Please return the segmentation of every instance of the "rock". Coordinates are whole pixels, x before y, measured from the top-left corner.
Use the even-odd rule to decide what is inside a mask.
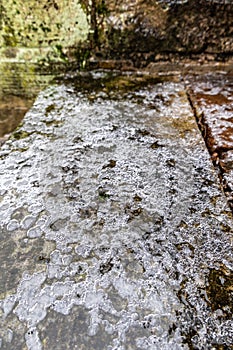
[[[220,177],[222,181],[223,187],[230,203],[231,207],[233,206],[232,189],[233,191],[233,165],[232,160],[233,138],[232,134],[233,128],[232,111],[233,113],[233,97],[232,90],[233,82],[232,75],[218,74],[208,74],[194,78],[191,78],[192,82],[188,82],[191,88],[190,95],[195,113],[211,156],[214,163],[220,172]]]
[[[42,92],[25,118],[23,126],[16,132],[24,138],[13,137],[4,144],[0,153],[0,215],[1,235],[4,246],[0,253],[1,273],[1,320],[0,335],[2,349],[102,349],[186,349],[190,347],[210,349],[232,344],[232,321],[229,317],[231,294],[229,287],[232,271],[232,217],[213,166],[198,129],[183,84],[174,80],[137,76],[109,76],[98,71],[85,78],[83,82],[75,77],[62,84],[53,86]],[[215,293],[221,281],[228,289],[220,288],[215,299]],[[221,292],[226,300],[220,304]]]
[[[75,64],[83,69],[92,65],[94,61],[105,61],[109,63],[101,62],[102,66],[109,65],[112,60],[132,61],[135,67],[143,67],[159,59],[167,61],[190,58],[197,60],[203,59],[203,55],[213,60],[225,61],[232,57],[233,43],[232,39],[233,5],[230,0],[197,0],[177,1],[125,0],[97,0],[90,2],[83,0],[74,2],[70,0],[56,0],[50,2],[30,0],[22,6],[20,2],[2,0],[0,23],[0,62],[33,62],[48,65],[52,68],[54,62],[62,62],[69,66],[69,63]]]

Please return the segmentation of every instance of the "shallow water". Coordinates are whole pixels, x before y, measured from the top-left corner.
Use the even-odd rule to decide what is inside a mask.
[[[113,84],[103,82],[101,73],[95,73],[95,85],[98,89],[79,91],[79,82],[75,77],[64,84],[51,87],[41,93],[25,118],[24,124],[1,149],[0,171],[1,175],[0,192],[1,238],[4,246],[1,251],[0,304],[2,311],[0,333],[2,349],[122,349],[212,349],[231,348],[233,342],[232,323],[232,216],[194,118],[183,84],[176,81],[147,82],[147,86],[117,89],[127,85],[125,77],[113,78]]]
[[[44,68],[43,74],[39,64],[28,64],[16,62],[0,62],[0,138],[0,142],[7,138],[10,133],[19,125],[28,109],[32,106],[35,99],[39,92],[44,89],[53,78],[56,73],[51,71],[46,73]]]

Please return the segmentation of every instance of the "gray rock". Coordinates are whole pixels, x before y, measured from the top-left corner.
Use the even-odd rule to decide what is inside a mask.
[[[0,333],[2,349],[80,349],[188,349],[190,345],[198,349],[212,349],[216,346],[232,344],[231,295],[228,287],[232,272],[232,218],[207,151],[196,124],[182,84],[174,82],[162,82],[155,85],[107,96],[97,93],[81,93],[71,84],[50,87],[39,95],[33,107],[26,115],[24,124],[17,132],[22,138],[14,137],[3,145],[0,156],[0,194],[1,238],[5,248],[1,249],[1,307],[2,311]],[[225,304],[220,302],[221,296],[216,297],[216,282],[221,280]]]

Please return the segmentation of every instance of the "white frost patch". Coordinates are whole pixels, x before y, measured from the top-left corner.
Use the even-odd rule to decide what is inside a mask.
[[[14,311],[14,312],[18,317],[21,321],[26,321],[29,326],[33,326],[42,320],[47,314],[41,310],[38,297],[40,295],[41,287],[42,283],[46,280],[46,275],[44,272],[40,272],[33,275],[29,275],[25,274],[18,288],[17,293],[18,304]]]
[[[32,328],[30,328],[25,335],[26,345],[27,343],[28,350],[42,350],[42,345],[40,341],[37,329],[34,327]]]
[[[15,295],[11,295],[9,296],[5,299],[1,301],[0,302],[0,306],[2,309],[4,313],[4,316],[5,318],[9,315],[13,308],[17,299],[17,296]]]

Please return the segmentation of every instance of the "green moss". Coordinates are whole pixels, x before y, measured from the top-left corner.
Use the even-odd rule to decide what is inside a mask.
[[[84,70],[86,67],[88,60],[89,59],[91,55],[91,51],[89,47],[83,47],[79,46],[75,51],[74,56],[78,64],[79,68],[79,69]]]
[[[58,126],[63,124],[64,122],[63,121],[53,120],[51,121],[45,121],[46,126],[49,126],[47,127],[51,126],[58,127]]]
[[[104,83],[105,91],[109,93],[116,91],[125,93],[129,91],[135,91],[144,87],[151,83],[154,84],[162,81],[161,80],[160,78],[145,76],[135,76],[119,75],[117,76],[110,78],[112,79],[107,79]]]
[[[45,110],[45,115],[47,116],[51,111],[55,110],[56,106],[57,105],[53,104],[48,106],[47,106]]]
[[[25,152],[30,148],[28,147],[24,147],[26,148],[22,148],[18,149],[21,153]]]
[[[56,2],[43,0],[39,2],[36,0],[30,0],[26,1],[20,0],[16,1],[12,0],[2,0],[0,19],[0,46],[3,48],[9,48],[16,47],[20,50],[16,54],[15,59],[22,61],[21,52],[24,51],[23,60],[32,61],[32,51],[34,50],[33,58],[37,62],[42,59],[46,59],[50,62],[59,61],[68,61],[68,57],[66,53],[68,48],[77,47],[87,40],[90,28],[88,15],[86,10],[88,4],[81,6],[79,2],[60,0]],[[26,47],[30,53],[27,57]],[[0,55],[0,60],[2,55],[2,49]]]
[[[96,11],[97,15],[101,15],[101,16],[105,15],[104,16],[109,14],[109,11],[104,0],[103,0],[99,3],[97,3],[96,7]]]
[[[17,41],[15,36],[14,29],[9,25],[4,25],[3,28],[3,32],[2,36],[4,41],[4,44],[5,46],[14,47],[17,45]]]
[[[34,132],[29,132],[22,130],[18,129],[14,132],[13,133],[10,138],[12,140],[21,140],[26,138],[34,134],[40,135],[44,137],[52,137],[53,139],[54,135],[51,133],[47,133],[32,131]]]
[[[94,101],[98,96],[98,92],[103,92],[106,98],[114,98],[118,99],[120,95],[129,98],[127,94],[132,92],[137,91],[145,87],[159,83],[169,80],[174,79],[169,76],[164,77],[143,75],[133,75],[123,74],[119,72],[109,70],[107,71],[103,71],[102,77],[95,79],[90,72],[90,74],[86,73],[85,75],[79,74],[71,78],[69,77],[65,78],[65,81],[62,77],[61,80],[62,82],[66,82],[73,85],[74,89],[78,91],[84,91],[85,93],[89,92],[89,95],[87,95],[90,101]],[[138,97],[138,101],[141,99]],[[56,80],[59,82],[59,79]]]
[[[17,140],[24,139],[31,135],[32,133],[27,132],[22,130],[17,130],[19,131],[15,131],[11,136],[10,139],[13,140]]]
[[[88,18],[91,11],[91,6],[89,1],[87,0],[80,0],[80,5],[82,9],[87,16]]]
[[[100,200],[100,201],[104,201],[108,199],[109,197],[110,199],[110,195],[104,188],[100,187],[98,191],[98,196]]]
[[[59,59],[63,60],[64,61],[68,61],[68,57],[67,56],[64,52],[63,47],[61,44],[56,44],[54,47],[55,54],[59,57]]]

